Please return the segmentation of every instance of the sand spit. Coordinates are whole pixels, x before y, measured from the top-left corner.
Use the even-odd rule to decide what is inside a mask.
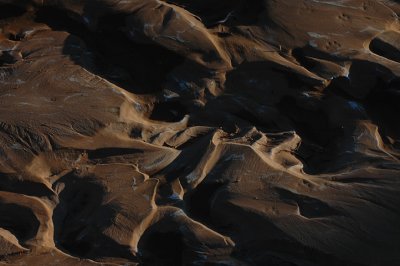
[[[400,108],[400,2],[392,0],[281,0],[231,1],[187,0],[158,1],[78,0],[0,0],[0,265],[297,265],[302,266],[337,265],[400,266]]]

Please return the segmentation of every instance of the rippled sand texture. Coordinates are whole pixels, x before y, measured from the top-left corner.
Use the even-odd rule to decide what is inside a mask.
[[[400,265],[400,26],[399,22],[400,2],[392,0],[254,0],[96,1],[0,0],[0,265],[287,265]]]

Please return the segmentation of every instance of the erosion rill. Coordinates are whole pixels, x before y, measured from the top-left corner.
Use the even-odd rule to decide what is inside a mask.
[[[400,266],[400,80],[400,2],[393,0],[169,0],[89,0],[0,0],[0,265],[283,265],[316,266],[343,265]]]

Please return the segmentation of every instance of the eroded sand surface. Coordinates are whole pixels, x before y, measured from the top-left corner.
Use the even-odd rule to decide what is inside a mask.
[[[102,1],[0,0],[0,265],[350,265],[400,265],[400,26],[399,22],[400,2],[392,0],[222,0],[130,1],[106,0]]]

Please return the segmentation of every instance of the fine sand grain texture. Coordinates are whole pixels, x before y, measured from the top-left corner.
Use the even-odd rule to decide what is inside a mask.
[[[395,0],[167,0],[0,0],[0,265],[148,265],[177,266],[181,265],[248,266],[396,266],[400,265],[400,21],[400,2]]]

